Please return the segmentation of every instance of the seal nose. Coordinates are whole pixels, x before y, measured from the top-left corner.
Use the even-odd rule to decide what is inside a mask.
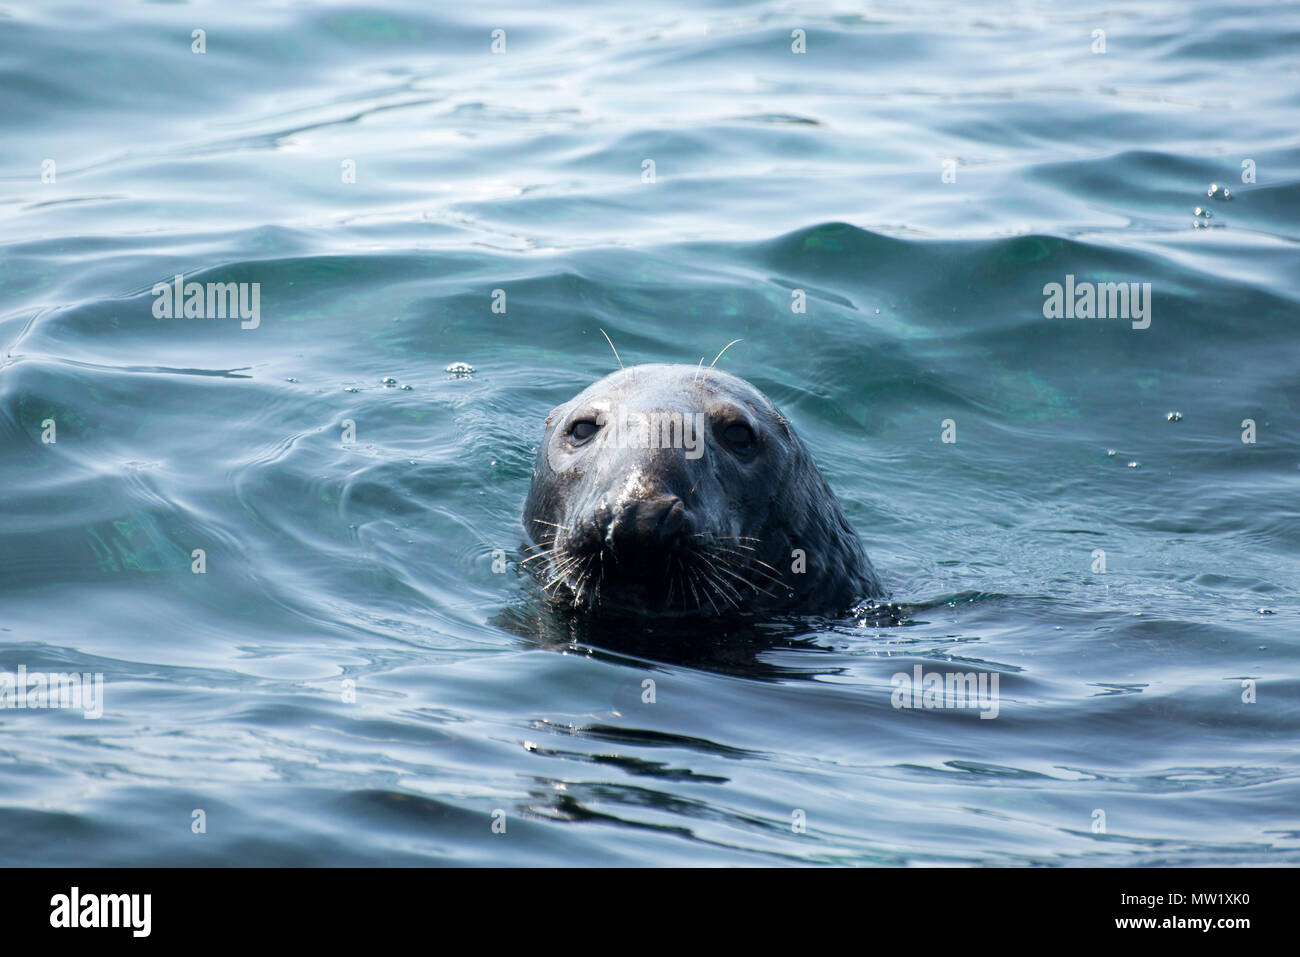
[[[616,559],[625,557],[638,558],[675,551],[686,543],[693,529],[692,520],[684,504],[676,495],[662,495],[657,497],[627,502],[614,513],[605,536],[606,543]]]

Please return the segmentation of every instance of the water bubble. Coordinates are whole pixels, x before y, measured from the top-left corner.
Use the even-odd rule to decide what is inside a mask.
[[[1207,191],[1207,197],[1215,197],[1218,192],[1219,188],[1216,183],[1211,183]]]
[[[1174,422],[1181,421],[1183,417],[1181,412],[1175,411],[1171,411],[1166,415],[1167,421]]]
[[[413,386],[409,384],[404,384],[400,386],[400,390],[407,391],[413,391]]]
[[[286,381],[290,383],[297,383],[300,381],[294,377],[286,377]]]
[[[1108,449],[1106,453],[1108,457],[1115,457],[1117,454],[1117,450],[1113,449]]]
[[[1230,190],[1225,186],[1222,191],[1222,200],[1231,200],[1231,195]]]
[[[1140,463],[1135,460],[1128,463],[1127,467],[1131,469],[1135,469],[1140,468]]]
[[[385,377],[380,380],[382,384],[387,387],[394,387],[398,385],[398,381],[394,378],[390,377]]]
[[[358,393],[359,389],[356,387],[348,386],[344,387],[344,391],[350,393]]]
[[[1194,215],[1208,220],[1208,219],[1212,218],[1212,213],[1206,208],[1198,206],[1194,210]]]
[[[472,366],[464,362],[455,362],[446,367],[444,371],[459,377],[469,377],[477,371]]]
[[[1274,614],[1273,610],[1266,608],[1261,607],[1257,610],[1259,615],[1270,615]]]

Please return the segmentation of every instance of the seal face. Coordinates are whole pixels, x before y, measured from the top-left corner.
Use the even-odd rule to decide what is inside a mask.
[[[770,400],[748,382],[716,369],[656,364],[630,367],[600,380],[549,414],[522,520],[533,552],[525,561],[538,575],[550,600],[579,612],[704,617],[847,610],[855,600],[881,595],[880,585],[859,540],[807,450]]]

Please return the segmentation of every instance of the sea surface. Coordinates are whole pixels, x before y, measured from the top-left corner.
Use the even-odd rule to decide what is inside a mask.
[[[1263,865],[1300,863],[1300,13],[1295,3],[1151,2],[377,3],[0,3],[0,673],[103,675],[95,706],[0,709],[0,863],[10,865]],[[772,396],[810,447],[885,581],[893,606],[794,622],[742,643],[705,624],[691,643],[658,644],[653,619],[637,634],[556,637],[520,564],[521,508],[547,411],[618,366],[600,329],[632,363],[718,361]],[[1049,317],[1047,286],[1134,282],[1146,317]],[[175,278],[244,285],[249,316],[165,315]],[[901,693],[916,673],[997,678],[990,707]]]

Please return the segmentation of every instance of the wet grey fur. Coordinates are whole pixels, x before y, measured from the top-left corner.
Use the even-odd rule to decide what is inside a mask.
[[[805,446],[770,400],[748,382],[719,370],[682,365],[634,365],[604,378],[549,414],[523,516],[530,554],[526,560],[554,603],[580,613],[603,612],[692,616],[741,616],[846,612],[857,600],[881,595],[880,584],[859,539]],[[651,448],[643,441],[617,441],[613,423],[619,412],[702,417],[703,428],[695,447]],[[796,548],[806,555],[806,571],[794,572]]]

